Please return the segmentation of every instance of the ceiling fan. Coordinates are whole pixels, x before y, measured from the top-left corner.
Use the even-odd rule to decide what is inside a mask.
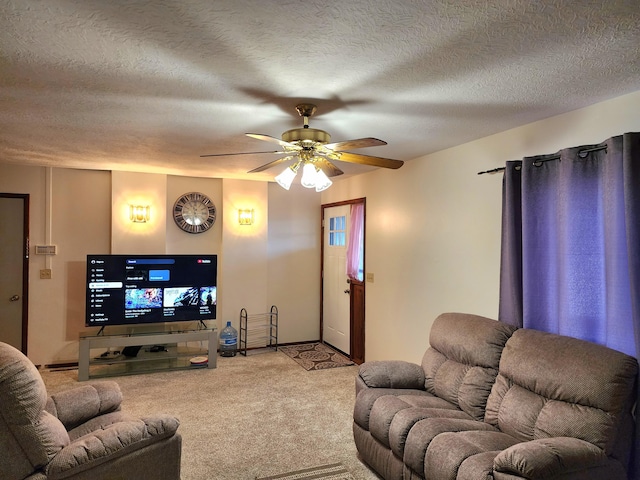
[[[238,155],[275,154],[284,156],[247,172],[252,173],[260,172],[287,161],[295,160],[293,164],[289,166],[279,175],[274,178],[287,191],[301,166],[303,174],[301,180],[303,186],[321,191],[329,187],[332,183],[329,177],[337,176],[345,173],[331,162],[340,161],[393,169],[400,168],[404,162],[399,160],[347,152],[346,150],[375,146],[386,145],[384,141],[369,137],[333,143],[329,143],[331,139],[330,135],[325,131],[317,129],[309,128],[309,117],[313,116],[317,109],[317,105],[304,103],[296,106],[297,113],[303,117],[303,127],[289,130],[284,132],[281,139],[263,134],[246,133],[248,137],[279,144],[282,150],[274,151],[201,155],[201,157],[208,157]]]

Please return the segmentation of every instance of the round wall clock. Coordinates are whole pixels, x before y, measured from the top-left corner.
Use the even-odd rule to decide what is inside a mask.
[[[216,208],[212,200],[207,196],[198,192],[190,192],[179,197],[176,201],[173,208],[173,216],[176,223],[179,228],[186,232],[194,234],[205,232],[212,227],[216,219]]]

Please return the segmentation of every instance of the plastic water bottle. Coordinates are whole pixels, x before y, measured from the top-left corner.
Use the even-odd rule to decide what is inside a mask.
[[[224,357],[232,357],[236,355],[237,349],[238,337],[237,330],[231,326],[231,321],[227,321],[226,327],[224,327],[221,331],[219,339],[220,349],[220,355]]]

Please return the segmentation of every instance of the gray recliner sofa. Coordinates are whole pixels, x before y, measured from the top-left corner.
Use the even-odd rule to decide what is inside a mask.
[[[437,317],[430,334],[430,345],[420,365],[397,361],[369,362],[362,364],[357,378],[353,428],[355,443],[362,459],[386,480],[557,479],[626,479],[633,436],[632,410],[634,406],[638,366],[636,359],[605,347],[572,338],[526,329],[516,329],[496,321],[473,315],[449,313]]]
[[[129,415],[121,411],[122,394],[117,383],[110,381],[89,384],[49,396],[38,370],[29,359],[12,346],[0,342],[0,477],[4,480],[60,480],[64,479],[83,480],[107,479],[130,480],[148,478],[156,480],[180,480],[181,437],[177,430],[179,423],[176,418],[166,415],[152,415],[140,418]]]

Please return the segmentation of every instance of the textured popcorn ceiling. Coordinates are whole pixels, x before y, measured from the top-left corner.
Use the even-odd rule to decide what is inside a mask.
[[[199,159],[199,154],[274,150],[273,145],[243,136],[246,131],[279,137],[284,130],[302,126],[294,107],[301,100],[316,103],[319,109],[310,126],[327,130],[335,141],[371,136],[386,140],[389,145],[356,152],[406,160],[640,89],[640,0],[495,0],[336,0],[5,0],[0,3],[0,162],[270,180],[280,168],[246,176],[245,172],[275,158],[270,155]],[[370,171],[372,167],[354,166],[341,162],[336,164],[348,174]]]

